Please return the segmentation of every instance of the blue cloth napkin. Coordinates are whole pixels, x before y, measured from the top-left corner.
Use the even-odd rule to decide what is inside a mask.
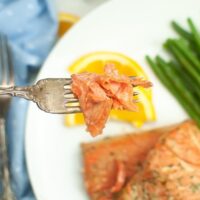
[[[57,22],[55,10],[55,7],[50,0],[0,0],[0,32],[5,33],[8,37],[12,48],[14,60],[13,60],[15,72],[15,80],[17,85],[25,85],[30,83],[30,78],[33,72],[40,68],[44,60],[55,42],[57,29]],[[11,104],[11,108],[8,114],[7,123],[7,135],[10,166],[11,174],[12,188],[16,196],[17,200],[35,200],[30,183],[30,181],[27,173],[24,147],[26,113],[28,102],[22,99],[14,98]]]

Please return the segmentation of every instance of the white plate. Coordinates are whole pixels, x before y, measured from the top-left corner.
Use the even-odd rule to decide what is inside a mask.
[[[156,123],[149,124],[143,128],[154,127],[181,121],[187,118],[185,113],[166,89],[162,86],[144,61],[144,56],[147,54],[154,55],[161,51],[161,45],[166,38],[174,34],[169,25],[169,23],[173,18],[185,24],[185,19],[189,16],[198,21],[200,14],[200,1],[198,0],[133,0],[117,0],[106,3],[84,18],[59,41],[44,65],[38,79],[49,77],[63,77],[67,76],[66,67],[83,54],[94,51],[115,51],[123,53],[133,58],[142,65],[154,84],[154,101],[156,108],[158,119]],[[33,187],[38,200],[87,200],[88,198],[83,187],[80,144],[81,142],[94,140],[85,130],[84,126],[72,128],[63,127],[63,116],[47,114],[39,110],[35,104],[31,103],[29,108],[27,124],[26,147],[27,163],[30,176]],[[97,138],[134,130],[130,125],[123,123],[119,123],[109,122],[104,131],[104,135]]]

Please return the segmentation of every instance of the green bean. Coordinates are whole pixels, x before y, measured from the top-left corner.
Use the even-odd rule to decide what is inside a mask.
[[[175,89],[174,85],[169,79],[166,75],[164,71],[159,67],[158,66],[149,56],[146,56],[146,59],[149,64],[151,68],[160,80],[168,89],[175,97],[178,101],[184,108],[191,118],[193,118],[200,126],[200,118],[198,114],[192,109],[190,103],[184,98],[183,97],[181,93],[177,92],[176,87]]]
[[[173,40],[169,39],[168,39],[166,43],[164,45],[168,50],[177,60],[184,69],[190,73],[190,75],[194,78],[194,82],[195,80],[196,82],[200,87],[200,77],[197,70],[196,70],[186,58],[180,50],[174,45]]]
[[[157,56],[156,59],[156,61],[158,65],[163,71],[171,82],[172,82],[174,87],[176,88],[177,92],[179,92],[186,101],[190,103],[191,109],[193,109],[200,117],[200,106],[198,102],[190,91],[189,90],[188,92],[184,86],[184,81],[181,76],[177,73],[177,70],[173,67],[172,67],[161,58],[162,57]]]
[[[194,41],[193,37],[192,37],[191,33],[190,33],[181,27],[177,22],[173,21],[171,22],[172,26],[177,33],[181,36],[187,40]]]
[[[197,56],[194,54],[193,53],[189,46],[186,43],[186,42],[180,39],[178,40],[173,40],[174,46],[175,46],[182,52],[183,56],[185,56],[186,59],[193,65],[196,70],[200,73],[200,62]]]
[[[200,98],[200,90],[198,86],[194,81],[191,76],[187,73],[182,68],[179,64],[174,62],[175,61],[171,61],[167,64],[169,65],[174,68],[174,69],[178,75],[178,76],[182,77],[184,86],[196,96],[197,100],[199,100]]]
[[[199,52],[200,50],[200,36],[198,32],[196,27],[195,26],[193,22],[189,17],[187,21],[190,28],[192,34],[194,38],[194,40],[196,44],[196,47],[197,45]]]
[[[184,39],[189,43],[189,45],[195,54],[199,56],[200,58],[200,53],[199,48],[196,44],[195,39],[192,33],[191,33],[187,31],[178,24],[178,23],[174,21],[173,20],[171,24],[173,28],[179,35],[180,36]]]

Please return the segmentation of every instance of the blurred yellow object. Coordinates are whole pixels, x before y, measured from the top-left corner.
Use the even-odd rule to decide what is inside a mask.
[[[85,55],[73,63],[68,69],[70,73],[91,72],[102,74],[103,72],[105,64],[109,63],[113,63],[120,73],[130,76],[136,76],[143,77],[147,80],[147,77],[145,73],[142,69],[135,61],[128,57],[122,54],[114,52],[96,52]],[[139,112],[133,112],[122,110],[112,110],[110,116],[113,119],[126,121],[131,123],[138,127],[142,126],[144,122],[150,121],[154,121],[156,118],[154,107],[152,101],[152,94],[151,89],[146,89],[139,87],[133,89],[139,91],[139,98],[140,102],[138,104]],[[68,126],[79,125],[84,123],[83,115],[81,114],[74,114],[66,115],[65,120],[65,124]],[[137,98],[136,96],[132,98]]]
[[[59,13],[58,18],[59,21],[58,34],[59,37],[63,36],[64,33],[70,29],[68,28],[71,28],[79,19],[79,17],[72,14],[66,13]]]

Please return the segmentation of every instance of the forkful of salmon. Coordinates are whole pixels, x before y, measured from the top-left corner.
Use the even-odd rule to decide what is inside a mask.
[[[9,95],[23,98],[35,102],[41,110],[49,113],[62,114],[69,114],[83,112],[84,118],[89,131],[95,135],[101,131],[109,115],[111,109],[127,110],[132,111],[137,111],[137,104],[133,97],[139,94],[133,89],[138,86],[146,88],[151,87],[151,82],[135,76],[130,77],[119,74],[113,65],[110,64],[105,66],[104,73],[101,75],[87,72],[78,74],[74,74],[69,78],[48,78],[39,80],[35,85],[24,87],[12,86],[6,87],[0,86],[0,95]]]
[[[77,113],[81,112],[81,108],[78,104],[79,101],[77,97],[73,94],[72,89],[72,79],[70,78],[45,78],[47,79],[42,79],[38,81],[35,85],[23,87],[16,86],[8,87],[0,87],[0,95],[9,95],[14,97],[18,97],[35,102],[41,110],[42,110],[49,113],[62,114],[66,114]],[[133,92],[134,97],[135,96],[139,94],[138,92]],[[132,101],[137,102],[137,99]]]

